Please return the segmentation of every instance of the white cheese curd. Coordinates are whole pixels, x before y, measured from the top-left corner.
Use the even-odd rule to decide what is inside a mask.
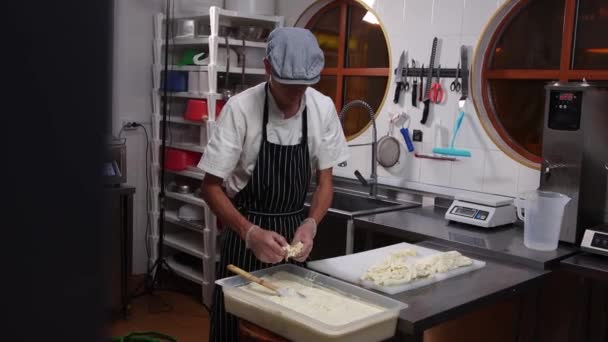
[[[291,258],[296,257],[301,253],[304,246],[302,242],[299,242],[291,246],[286,246],[282,249],[286,251],[286,260],[288,260]]]
[[[329,325],[335,326],[339,326],[380,313],[383,309],[370,304],[359,301],[329,289],[318,287],[314,287],[306,280],[297,276],[284,272],[277,272],[272,276],[261,278],[279,287],[288,288],[295,293],[296,291],[301,293],[307,298],[302,298],[296,294],[288,296],[280,296],[270,290],[255,283],[251,283],[240,288],[248,293],[261,297],[314,319]]]
[[[378,264],[372,266],[362,275],[361,279],[371,281],[380,286],[393,286],[408,283],[416,279],[428,277],[437,273],[444,273],[457,268],[471,265],[473,263],[472,259],[462,255],[456,251],[452,251],[434,254],[424,257],[416,257],[416,251],[409,249],[393,252]]]

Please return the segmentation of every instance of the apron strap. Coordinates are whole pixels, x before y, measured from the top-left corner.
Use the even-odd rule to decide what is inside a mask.
[[[261,141],[266,142],[267,140],[267,127],[266,127],[268,123],[268,89],[269,85],[268,81],[265,85],[265,96],[264,100],[263,119],[263,140]]]

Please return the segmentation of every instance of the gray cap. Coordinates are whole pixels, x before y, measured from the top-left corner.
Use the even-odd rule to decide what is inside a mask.
[[[324,66],[324,55],[314,35],[308,29],[289,27],[275,28],[269,35],[266,53],[272,68],[272,78],[280,83],[289,84],[311,85],[317,83],[320,78],[320,73]]]

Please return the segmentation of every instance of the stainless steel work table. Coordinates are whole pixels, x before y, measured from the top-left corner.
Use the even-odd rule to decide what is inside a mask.
[[[398,330],[402,336],[398,338],[416,341],[422,341],[423,332],[432,327],[472,311],[480,306],[490,304],[499,300],[517,295],[529,289],[538,289],[543,278],[549,271],[534,269],[517,264],[499,261],[474,253],[460,250],[467,256],[485,261],[487,266],[469,273],[444,280],[427,286],[397,294],[388,296],[408,304],[410,306],[401,312],[398,325]],[[417,245],[443,251],[459,249],[444,245],[439,242],[422,242]]]
[[[506,227],[489,229],[475,227],[455,222],[449,222],[444,218],[445,208],[428,206],[359,217],[354,218],[354,225],[356,230],[366,230],[370,232],[377,232],[412,240],[427,240],[440,241],[444,244],[495,258],[499,260],[521,264],[537,269],[548,269],[561,260],[577,253],[577,249],[569,246],[560,245],[557,250],[550,252],[537,251],[526,248],[523,242],[523,230],[520,226],[512,225]]]

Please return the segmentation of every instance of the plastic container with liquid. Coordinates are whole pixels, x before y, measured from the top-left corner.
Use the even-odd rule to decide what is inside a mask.
[[[365,342],[380,341],[390,338],[395,335],[400,310],[407,308],[406,304],[351,284],[321,274],[307,269],[290,264],[283,264],[251,273],[258,277],[269,276],[277,272],[286,272],[304,279],[313,286],[322,287],[382,309],[380,312],[352,322],[337,326],[331,325],[275,303],[262,297],[254,296],[239,288],[250,283],[240,276],[236,276],[217,280],[216,284],[222,287],[227,312],[275,333],[294,342],[303,341],[323,342],[328,341],[336,342],[347,341]]]

